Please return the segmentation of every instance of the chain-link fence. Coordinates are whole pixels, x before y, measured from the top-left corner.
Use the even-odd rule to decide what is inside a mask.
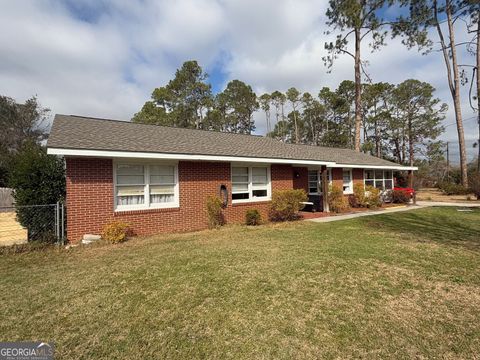
[[[54,204],[35,205],[19,206],[8,206],[0,207],[0,246],[16,244],[32,241],[37,241],[53,243],[63,243],[65,238],[65,207],[61,202]]]

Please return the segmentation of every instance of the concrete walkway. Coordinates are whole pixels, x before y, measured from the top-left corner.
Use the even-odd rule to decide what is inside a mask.
[[[422,201],[417,201],[417,205],[409,205],[401,206],[374,211],[365,212],[342,215],[330,216],[319,218],[307,219],[304,221],[310,221],[323,223],[324,222],[328,222],[344,220],[362,217],[366,216],[370,216],[400,212],[413,210],[420,209],[428,207],[443,206],[470,207],[480,207],[480,203],[476,202],[461,202],[457,203],[453,202],[444,202]]]
[[[417,201],[417,205],[424,206],[447,206],[468,207],[480,207],[480,201],[475,201],[455,202],[445,202],[425,201]]]
[[[393,213],[397,212],[401,212],[419,209],[427,207],[423,205],[408,205],[410,206],[405,206],[390,208],[374,211],[363,212],[343,215],[330,216],[318,218],[310,219],[305,220],[307,221],[320,222],[320,223],[337,221],[351,219],[368,216],[372,216],[377,215]]]

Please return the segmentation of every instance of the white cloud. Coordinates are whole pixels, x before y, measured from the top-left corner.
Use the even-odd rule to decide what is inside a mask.
[[[153,88],[167,82],[184,60],[197,59],[205,69],[220,64],[228,80],[238,78],[252,85],[257,92],[279,90],[283,91],[292,86],[316,95],[323,86],[336,87],[341,80],[353,78],[353,62],[348,56],[339,57],[330,75],[323,64],[325,33],[325,12],[329,1],[307,0],[146,0],[139,2],[127,0],[109,1],[91,0],[65,2],[29,0],[5,2],[0,13],[0,94],[9,95],[21,101],[37,93],[41,102],[56,112],[129,119],[149,97]],[[367,47],[362,49],[369,64],[368,70],[374,81],[400,82],[411,77],[432,83],[438,90],[437,95],[451,106],[446,123],[454,122],[452,103],[445,77],[444,65],[438,52],[424,57],[414,50],[408,51],[397,38],[379,52],[370,54]],[[468,105],[467,88],[462,88],[464,118],[468,119],[475,115]],[[477,138],[475,121],[468,120],[465,125],[467,140]],[[455,126],[448,126],[444,139],[456,140]],[[463,62],[473,61],[461,47],[458,52]],[[260,132],[264,127],[262,113],[256,115]],[[468,35],[459,28],[459,38]]]

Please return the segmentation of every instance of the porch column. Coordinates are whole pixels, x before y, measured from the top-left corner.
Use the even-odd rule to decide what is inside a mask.
[[[328,177],[328,171],[326,166],[322,166],[321,171],[321,183],[322,187],[321,192],[322,190],[322,195],[323,211],[325,212],[329,212],[328,192],[329,188]]]
[[[409,187],[413,189],[414,189],[413,198],[412,200],[414,205],[416,205],[416,192],[414,188],[414,172],[413,170],[409,170],[408,173],[408,179]]]

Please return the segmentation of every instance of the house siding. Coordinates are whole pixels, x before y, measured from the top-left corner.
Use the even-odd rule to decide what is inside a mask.
[[[105,224],[116,219],[129,223],[135,235],[149,235],[164,232],[179,232],[199,230],[207,228],[207,218],[205,210],[205,203],[207,196],[219,194],[220,185],[225,184],[230,194],[231,184],[231,164],[226,162],[194,162],[180,161],[178,165],[179,191],[179,208],[155,209],[115,212],[114,205],[113,160],[100,158],[72,158],[66,157],[67,189],[67,238],[73,242],[77,242],[86,234],[99,234]],[[237,223],[244,222],[246,209],[256,208],[265,220],[268,215],[269,202],[257,202],[237,204],[232,204],[229,197],[228,207],[223,211],[227,223]],[[294,179],[292,166],[271,164],[271,177],[272,191],[294,188]]]

